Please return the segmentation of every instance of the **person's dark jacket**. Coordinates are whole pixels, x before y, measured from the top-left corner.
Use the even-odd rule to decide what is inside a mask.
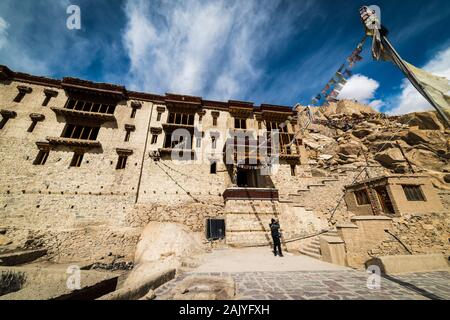
[[[279,232],[280,227],[279,223],[275,222],[270,224],[271,232],[272,237],[276,238],[280,238],[281,237],[280,230]]]

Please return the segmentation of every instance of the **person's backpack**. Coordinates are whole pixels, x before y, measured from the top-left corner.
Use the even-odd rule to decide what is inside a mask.
[[[281,234],[279,230],[280,229],[280,225],[277,223],[272,223],[271,225],[270,223],[271,232],[272,236],[277,237],[281,237]]]

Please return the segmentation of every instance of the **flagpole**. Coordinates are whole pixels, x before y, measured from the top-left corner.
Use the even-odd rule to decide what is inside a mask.
[[[412,84],[421,94],[433,107],[438,113],[445,122],[448,128],[450,126],[450,120],[442,109],[422,87],[414,74],[408,67],[404,62],[400,56],[393,47],[388,40],[386,36],[382,35],[381,39],[383,46],[389,50],[393,58],[393,61],[410,81]]]

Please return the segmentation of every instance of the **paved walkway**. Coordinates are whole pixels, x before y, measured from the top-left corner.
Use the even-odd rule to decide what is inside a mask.
[[[285,272],[286,271],[311,271],[349,270],[351,269],[320,261],[303,255],[296,255],[289,253],[284,253],[284,257],[274,256],[270,248],[266,247],[259,247],[261,248],[227,249],[215,250],[211,253],[204,255],[202,264],[194,272],[204,273],[205,272],[244,272],[267,271]]]
[[[180,276],[156,290],[157,296],[166,294],[185,278],[192,275],[199,276],[214,276],[231,277],[235,280],[237,288],[237,299],[260,300],[308,300],[312,299],[329,300],[347,300],[351,299],[368,300],[415,300],[438,299],[450,299],[450,272],[440,272],[418,273],[392,277],[381,277],[380,289],[370,289],[366,286],[369,275],[363,271],[359,271],[326,263],[302,255],[287,255],[283,258],[273,256],[267,248],[252,248],[250,249],[233,249],[217,250],[205,257],[203,263],[196,269]]]

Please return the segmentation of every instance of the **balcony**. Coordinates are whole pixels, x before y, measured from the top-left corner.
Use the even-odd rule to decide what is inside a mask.
[[[86,119],[95,120],[99,122],[106,122],[115,121],[116,119],[114,115],[112,114],[93,112],[84,111],[65,108],[53,107],[49,108],[54,111],[57,115],[60,115],[71,118],[79,118]]]
[[[195,150],[191,149],[187,149],[171,148],[159,148],[158,151],[161,155],[171,155],[172,153],[172,152],[185,154],[186,153],[190,153],[191,155],[195,155]]]
[[[272,188],[250,188],[236,187],[232,187],[226,189],[223,194],[224,199],[225,201],[230,200],[258,200],[275,201],[279,201],[279,196],[278,189]]]
[[[188,129],[194,129],[194,125],[182,124],[169,123],[166,123],[162,124],[162,126],[165,130],[172,129],[172,130],[181,128]]]
[[[91,148],[97,148],[101,147],[101,143],[99,141],[95,140],[75,139],[71,138],[55,137],[46,137],[46,140],[52,145],[57,145],[75,147],[81,147],[90,149]]]

